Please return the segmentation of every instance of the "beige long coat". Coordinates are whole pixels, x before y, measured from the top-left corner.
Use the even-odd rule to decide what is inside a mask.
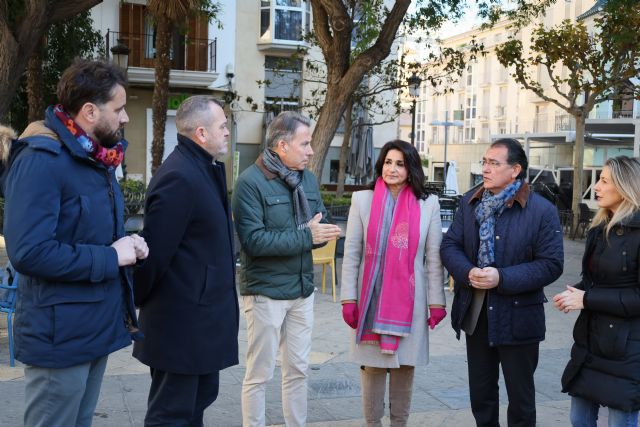
[[[438,199],[434,195],[420,201],[420,238],[414,266],[415,282],[415,294],[412,327],[410,335],[401,339],[398,350],[394,355],[382,354],[378,345],[365,344],[355,345],[355,330],[352,330],[350,352],[351,360],[361,365],[386,368],[396,368],[401,365],[418,366],[428,364],[428,330],[427,321],[429,304],[445,304],[443,281],[443,269],[440,258],[439,249],[442,238],[442,231]],[[365,240],[373,194],[372,189],[353,193],[348,220],[342,268],[341,290],[340,301],[360,299],[364,262]]]

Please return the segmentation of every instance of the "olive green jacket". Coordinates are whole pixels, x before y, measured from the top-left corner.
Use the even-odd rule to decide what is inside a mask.
[[[232,204],[235,224],[241,247],[241,270],[239,276],[240,295],[263,295],[273,299],[286,300],[310,296],[314,289],[312,253],[312,236],[309,228],[299,229],[295,226],[292,192],[285,182],[276,175],[266,170],[261,155],[255,163],[245,170],[239,177],[233,193]],[[326,211],[322,202],[316,177],[305,169],[302,183],[312,215],[321,212],[326,219]]]

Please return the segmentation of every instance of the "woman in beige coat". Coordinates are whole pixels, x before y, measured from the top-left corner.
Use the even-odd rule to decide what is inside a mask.
[[[383,414],[387,373],[389,373],[389,395],[391,426],[403,426],[407,423],[411,402],[414,367],[428,364],[428,324],[432,329],[446,316],[443,283],[443,271],[439,251],[442,234],[438,197],[426,195],[423,188],[424,176],[419,156],[415,148],[405,141],[395,140],[384,145],[376,165],[376,179],[371,189],[354,193],[349,214],[342,267],[341,300],[344,321],[353,329],[351,348],[351,360],[361,365],[361,383],[364,415],[368,426],[380,426]]]

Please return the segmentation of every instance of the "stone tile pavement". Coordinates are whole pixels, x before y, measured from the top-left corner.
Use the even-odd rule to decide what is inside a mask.
[[[348,360],[348,328],[342,323],[339,303],[333,303],[330,295],[317,292],[315,304],[315,316],[308,395],[309,400],[308,421],[310,426],[354,427],[363,425],[359,381],[359,367]],[[456,340],[447,318],[430,336],[430,365],[416,369],[410,426],[474,426],[469,405],[466,359],[464,341]],[[132,348],[128,347],[111,355],[94,419],[93,426],[142,426],[146,407],[146,401],[150,380],[147,367],[136,361],[131,355]],[[542,343],[539,366],[536,373],[538,426],[568,426],[569,397],[560,391],[560,377],[567,361],[572,340],[571,332],[576,313],[564,314],[556,311],[549,302],[545,307],[547,315],[547,339]],[[205,412],[206,426],[241,426],[240,388],[245,367],[246,329],[242,315],[239,337],[240,351],[240,365],[222,371],[219,399]],[[8,366],[6,326],[0,334],[0,426],[21,426],[24,396],[23,370],[19,363],[14,369]],[[546,294],[549,299],[567,284],[578,280],[584,241],[565,240],[565,272],[559,280],[547,288]],[[281,407],[280,385],[280,372],[278,368],[267,388],[267,425],[280,425],[284,423]],[[501,424],[506,425],[506,392],[501,384]],[[316,282],[319,288],[321,269],[316,269]],[[0,242],[0,264],[2,266],[3,242]],[[598,425],[606,425],[606,412]],[[453,295],[447,292],[448,306]]]

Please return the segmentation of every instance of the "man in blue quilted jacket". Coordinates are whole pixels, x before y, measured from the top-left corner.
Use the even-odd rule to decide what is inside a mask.
[[[464,195],[454,220],[443,239],[441,250],[442,262],[455,280],[455,294],[451,313],[452,325],[459,339],[461,330],[465,332],[467,353],[471,406],[477,426],[499,427],[499,402],[498,379],[501,365],[509,399],[507,418],[509,427],[535,427],[536,420],[534,373],[538,363],[539,343],[545,337],[545,323],[543,303],[547,301],[542,289],[557,279],[563,271],[563,244],[561,228],[556,208],[544,198],[532,192],[525,181],[528,165],[526,156],[519,142],[512,139],[499,139],[491,145],[482,159],[483,187]]]
[[[17,359],[25,364],[25,426],[90,426],[109,354],[129,345],[139,334],[133,300],[130,266],[148,255],[147,245],[141,236],[125,236],[123,222],[124,203],[114,172],[123,157],[126,144],[120,130],[127,123],[125,77],[120,68],[103,62],[79,60],[66,70],[59,81],[57,94],[60,103],[47,109],[44,121],[32,122],[13,145],[3,186],[6,201],[4,231],[8,257],[20,275],[14,331]]]

